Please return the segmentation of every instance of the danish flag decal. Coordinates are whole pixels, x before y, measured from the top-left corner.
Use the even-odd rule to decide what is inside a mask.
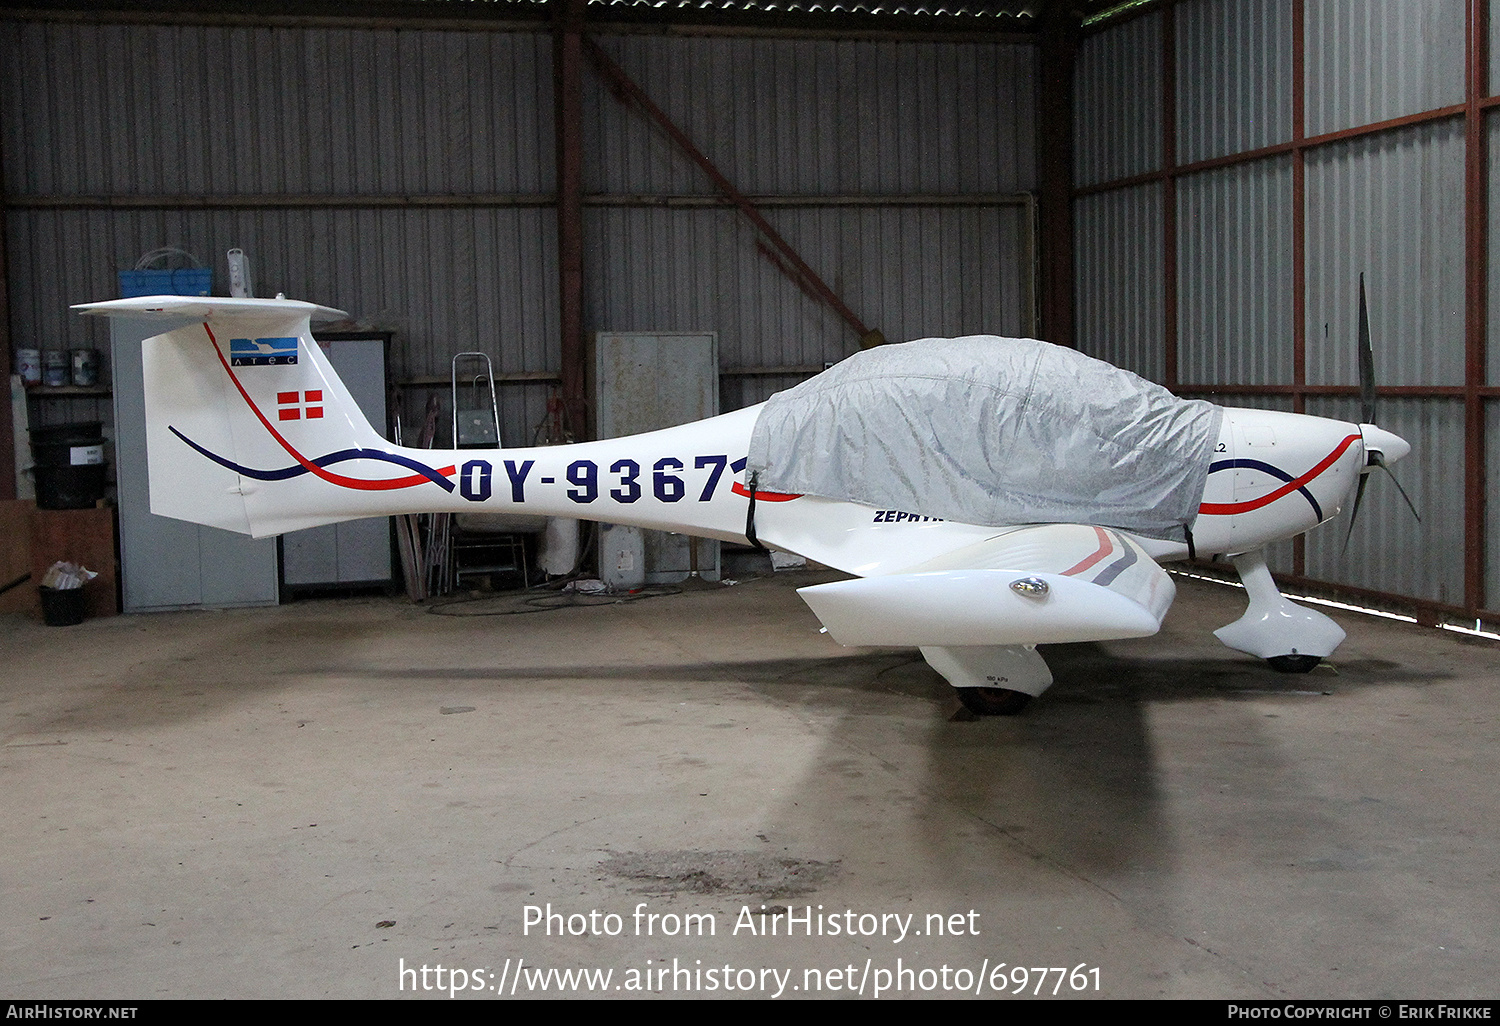
[[[295,391],[277,392],[278,416],[279,421],[290,421],[302,419],[312,420],[323,418],[322,396],[322,390],[309,390],[302,393]]]

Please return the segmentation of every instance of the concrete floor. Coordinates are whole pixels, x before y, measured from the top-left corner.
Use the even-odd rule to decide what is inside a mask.
[[[1069,982],[1050,972],[1041,986],[1110,997],[1495,997],[1500,939],[1499,648],[1446,633],[1349,614],[1336,668],[1288,678],[1218,646],[1209,630],[1239,615],[1241,592],[1187,580],[1158,639],[1047,649],[1058,684],[1018,719],[964,720],[948,687],[910,651],[842,650],[824,637],[793,591],[814,575],[784,574],[728,588],[707,585],[651,600],[517,616],[443,617],[385,598],[315,601],[262,610],[127,616],[52,629],[18,616],[0,620],[0,817],[0,989],[7,998],[443,997],[453,984],[526,993],[530,969],[612,969],[608,992],[724,993],[729,985],[790,996],[821,977],[824,987],[1016,989],[1011,967],[1083,967]],[[526,925],[526,906],[619,934],[569,936]],[[715,936],[663,936],[689,914],[713,918]],[[822,937],[773,915],[783,907],[824,917]],[[830,937],[836,923],[887,933]],[[501,599],[451,611],[510,609]]]

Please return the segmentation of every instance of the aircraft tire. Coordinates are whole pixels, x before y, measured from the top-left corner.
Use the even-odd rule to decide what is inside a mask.
[[[1321,662],[1321,657],[1301,654],[1293,654],[1270,657],[1266,660],[1274,670],[1283,673],[1308,673]]]
[[[987,687],[962,687],[956,689],[961,702],[969,711],[978,715],[1009,716],[1017,715],[1024,710],[1034,697],[1023,692],[1008,689]]]

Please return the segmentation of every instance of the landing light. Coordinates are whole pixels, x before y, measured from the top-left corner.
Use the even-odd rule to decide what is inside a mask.
[[[1010,583],[1010,589],[1021,595],[1032,598],[1040,598],[1046,596],[1050,590],[1046,581],[1035,576],[1018,579]]]

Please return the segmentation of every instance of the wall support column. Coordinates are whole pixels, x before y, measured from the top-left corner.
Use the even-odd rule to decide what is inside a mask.
[[[1073,70],[1081,29],[1080,21],[1060,5],[1044,6],[1040,34],[1037,109],[1038,207],[1040,264],[1039,337],[1069,347],[1074,346],[1073,187]]]
[[[0,500],[11,500],[17,498],[16,466],[14,455],[15,444],[13,425],[10,378],[12,371],[12,354],[9,315],[6,234],[6,220],[9,210],[7,205],[0,203]],[[5,197],[3,173],[0,173],[0,198]]]
[[[1465,560],[1464,605],[1478,616],[1478,610],[1494,603],[1493,597],[1483,594],[1486,566],[1486,415],[1481,390],[1486,383],[1487,366],[1488,274],[1488,168],[1485,111],[1480,101],[1488,95],[1489,67],[1488,38],[1488,0],[1469,0],[1467,13],[1465,125],[1465,521]]]
[[[582,35],[586,0],[562,0],[554,26],[554,121],[556,152],[560,326],[560,377],[565,431],[580,439],[587,436],[589,421],[586,394],[586,359],[583,333],[582,118]]]

